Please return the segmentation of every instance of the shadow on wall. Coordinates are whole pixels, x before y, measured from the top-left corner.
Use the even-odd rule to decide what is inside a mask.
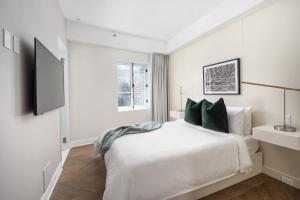
[[[20,54],[14,54],[20,58],[15,60],[18,62],[14,64],[15,69],[14,73],[15,79],[14,77],[15,83],[15,109],[16,107],[15,114],[16,116],[20,116],[29,114],[33,112],[33,105],[34,97],[33,99],[34,91],[34,76],[33,72],[34,66],[34,46],[32,43],[31,45],[25,42],[24,40],[20,39]],[[33,38],[32,41],[34,41]]]

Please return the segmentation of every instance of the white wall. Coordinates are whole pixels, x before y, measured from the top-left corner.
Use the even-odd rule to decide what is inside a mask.
[[[300,81],[299,77],[300,71],[300,42],[299,38],[300,32],[300,24],[297,19],[300,19],[300,1],[296,0],[281,0],[276,2],[221,29],[195,41],[187,46],[175,52],[170,55],[170,97],[171,109],[179,109],[180,105],[179,96],[179,87],[183,86],[184,98],[190,97],[197,100],[204,98],[214,101],[221,96],[204,96],[203,91],[202,66],[234,58],[241,57],[241,80],[246,81],[278,85],[290,87],[300,88]],[[235,106],[246,105],[251,105],[254,109],[254,126],[262,125],[267,123],[272,124],[281,124],[283,111],[283,93],[281,90],[255,86],[243,85],[241,89],[242,94],[237,96],[224,96],[226,104]],[[264,165],[269,168],[274,169],[287,174],[300,180],[300,152],[287,149],[273,145],[262,143],[261,147],[264,155]],[[300,93],[289,91],[287,95],[287,113],[292,115],[294,125],[300,127]]]
[[[246,13],[252,12],[260,7],[264,6],[269,3],[275,0],[231,0],[229,1],[224,1],[219,4],[212,12],[208,13],[204,16],[183,29],[183,30],[177,33],[172,37],[168,41],[167,48],[167,52],[173,52],[183,46],[200,37],[205,35],[214,30],[219,28],[219,27],[223,26],[231,21],[240,17]]]
[[[149,55],[147,54],[121,50],[83,43],[73,42],[69,42],[68,46],[69,50],[70,89],[70,104],[71,126],[71,141],[74,142],[99,136],[100,133],[110,128],[122,125],[127,125],[139,122],[150,120],[151,116],[150,108],[149,110],[118,112],[117,83],[117,73],[116,66],[118,62],[126,62],[149,63]]]
[[[58,110],[53,111],[40,116],[33,116],[32,111],[32,74],[34,46],[34,37],[40,39],[55,55],[59,56],[58,38],[61,38],[65,43],[65,22],[58,1],[52,0],[43,0],[45,1],[33,0],[22,1],[14,0],[1,0],[0,5],[0,25],[1,31],[0,36],[1,40],[0,53],[0,89],[1,93],[0,100],[0,185],[0,199],[7,200],[35,200],[40,199],[43,193],[43,169],[50,160],[49,173],[50,178],[60,162],[60,119]],[[15,54],[2,46],[2,29],[4,27],[19,38],[21,47],[20,54]]]
[[[137,36],[129,34],[103,29],[93,26],[73,21],[67,20],[67,24],[66,28],[67,36],[68,40],[100,45],[110,47],[121,49],[141,52],[148,53],[156,52],[158,53],[162,53],[166,51],[167,43],[166,41],[162,41],[145,37]],[[116,35],[114,38],[114,34]]]

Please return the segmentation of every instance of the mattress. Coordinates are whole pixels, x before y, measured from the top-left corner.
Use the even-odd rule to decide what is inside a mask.
[[[259,149],[259,144],[257,140],[252,137],[252,135],[246,135],[248,136],[244,136],[244,140],[245,142],[250,155],[254,155]]]

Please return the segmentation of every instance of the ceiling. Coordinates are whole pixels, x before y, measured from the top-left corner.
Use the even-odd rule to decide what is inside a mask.
[[[244,16],[261,8],[272,4],[275,0],[59,0],[64,14],[66,18],[66,35],[68,40],[94,44],[116,48],[147,53],[158,53],[169,54],[198,38],[236,19],[240,19]]]
[[[179,32],[183,30],[191,24],[213,11],[226,0],[75,0],[60,0],[60,1],[65,17],[70,20],[79,21],[82,23],[96,26],[100,28],[144,37],[163,41],[167,41]]]

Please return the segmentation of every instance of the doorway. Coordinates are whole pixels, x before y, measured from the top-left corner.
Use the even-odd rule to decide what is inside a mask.
[[[63,165],[68,155],[70,148],[70,126],[69,105],[69,80],[68,59],[68,53],[66,45],[60,39],[58,40],[59,44],[60,56],[64,69],[64,81],[65,101],[65,106],[60,109],[60,135],[61,151],[61,155],[62,165]]]

